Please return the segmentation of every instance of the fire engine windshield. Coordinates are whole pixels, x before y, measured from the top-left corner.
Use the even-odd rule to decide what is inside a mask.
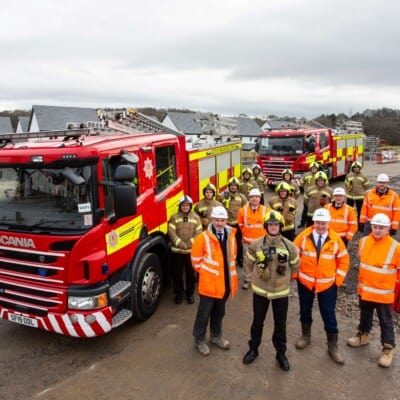
[[[69,231],[87,229],[93,225],[93,217],[91,170],[90,166],[36,169],[32,168],[0,167],[0,229],[15,229],[31,231],[56,230]]]
[[[260,155],[290,156],[302,154],[304,151],[304,138],[300,136],[296,137],[265,137],[261,138],[260,142],[259,151]]]

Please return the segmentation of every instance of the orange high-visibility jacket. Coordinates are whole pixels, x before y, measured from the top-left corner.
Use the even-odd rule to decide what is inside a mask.
[[[222,299],[225,293],[225,274],[223,253],[219,242],[217,238],[209,228],[196,237],[191,252],[191,260],[193,268],[198,272],[199,276],[198,290],[200,295]],[[237,251],[235,234],[237,229],[227,226],[224,228],[228,232],[227,247],[229,270],[230,293],[232,298],[237,291],[238,283],[238,279],[235,262]]]
[[[356,213],[354,208],[344,203],[340,208],[336,208],[333,203],[330,203],[324,207],[329,211],[331,216],[331,220],[329,223],[329,227],[343,238],[347,238],[348,240],[352,240],[358,228],[357,219]]]
[[[371,233],[367,236],[362,238],[359,243],[358,252],[360,262],[359,267],[359,274],[358,293],[363,300],[381,303],[389,304],[393,303],[397,275],[397,271],[400,267],[400,244],[394,239],[388,235],[379,240],[375,239]]]
[[[381,196],[377,194],[376,187],[366,192],[363,204],[360,215],[360,223],[370,222],[373,216],[378,213],[382,213],[388,216],[392,223],[392,229],[399,230],[400,212],[400,199],[397,193],[391,189],[388,190],[386,194],[381,195]]]
[[[349,268],[350,258],[346,248],[339,235],[330,228],[328,230],[328,236],[325,242],[323,243],[318,261],[316,247],[313,241],[312,234],[314,227],[311,226],[302,231],[295,239],[294,243],[299,250],[300,263],[300,267],[297,274],[297,279],[310,290],[314,290],[316,294],[326,290],[334,284],[341,286],[345,278],[347,272]]]
[[[265,236],[266,231],[263,226],[263,221],[266,214],[270,209],[260,204],[256,210],[254,211],[249,203],[243,207],[239,209],[238,214],[237,220],[242,233],[242,238],[243,242],[247,243],[251,243],[255,239]]]

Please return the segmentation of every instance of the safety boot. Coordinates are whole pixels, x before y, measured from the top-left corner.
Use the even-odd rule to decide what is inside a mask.
[[[359,347],[364,346],[369,344],[369,334],[367,333],[357,332],[356,336],[354,337],[349,338],[347,341],[347,345],[351,347]]]
[[[219,337],[211,336],[210,341],[211,343],[224,350],[229,350],[230,346],[230,342],[226,339],[222,337]]]
[[[331,358],[338,364],[342,365],[344,364],[344,360],[342,356],[339,352],[338,345],[338,334],[336,333],[328,333],[327,331],[328,347],[328,352]]]
[[[391,366],[394,354],[394,346],[389,344],[384,344],[380,358],[378,362],[378,365],[384,368],[388,368]]]
[[[302,335],[297,341],[294,346],[298,349],[303,349],[309,345],[311,341],[311,323],[302,323],[301,325],[302,331]]]

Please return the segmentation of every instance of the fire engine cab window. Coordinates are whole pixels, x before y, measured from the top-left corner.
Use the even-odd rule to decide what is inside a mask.
[[[328,145],[326,133],[325,132],[321,132],[323,133],[320,133],[320,148],[323,148],[327,146]]]
[[[175,146],[165,146],[156,148],[155,154],[156,158],[157,184],[157,192],[161,192],[167,188],[176,181],[176,163]]]

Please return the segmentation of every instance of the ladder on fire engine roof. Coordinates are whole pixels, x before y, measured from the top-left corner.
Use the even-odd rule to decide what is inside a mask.
[[[84,136],[91,136],[116,134],[125,134],[158,133],[170,133],[177,136],[185,136],[180,132],[176,131],[132,109],[128,110],[110,112],[99,111],[100,122],[72,123],[68,124],[67,129],[63,130],[43,131],[37,132],[0,134],[0,148],[5,147],[8,143],[14,144],[26,139],[40,139],[44,138],[53,139],[63,137],[65,141],[70,140],[77,140]]]

